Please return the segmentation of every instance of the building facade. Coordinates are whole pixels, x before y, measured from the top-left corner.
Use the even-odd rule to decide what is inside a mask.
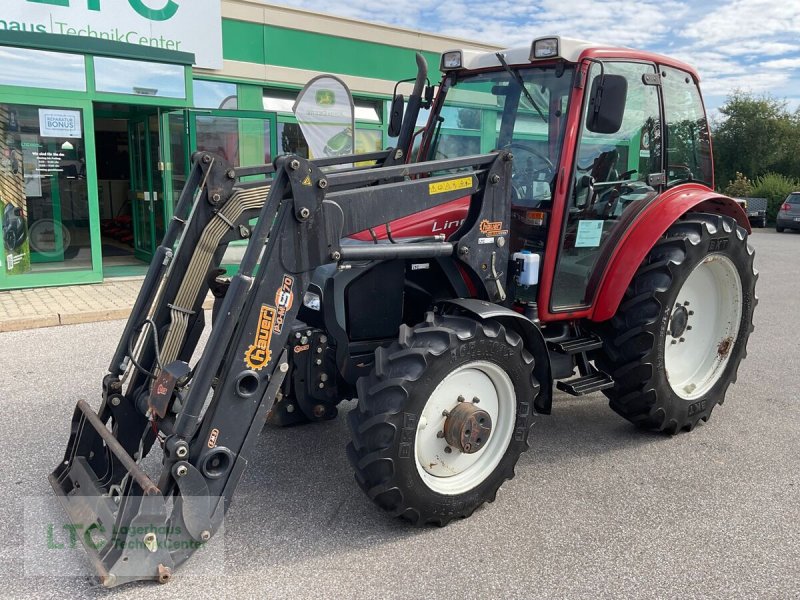
[[[0,9],[0,215],[3,237],[0,289],[101,282],[102,278],[143,273],[169,219],[187,173],[191,154],[199,149],[216,152],[235,165],[259,164],[287,151],[307,155],[308,149],[291,110],[296,96],[306,82],[319,73],[332,73],[344,80],[352,90],[356,109],[356,151],[368,152],[392,145],[387,132],[388,104],[397,81],[415,76],[414,52],[421,51],[428,59],[435,82],[440,52],[459,46],[487,50],[494,47],[428,34],[243,0],[9,0]],[[443,140],[464,150],[484,151],[480,119],[443,132]]]

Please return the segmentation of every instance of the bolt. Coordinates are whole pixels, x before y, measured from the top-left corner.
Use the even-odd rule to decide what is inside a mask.
[[[300,332],[297,332],[295,335],[296,339],[301,339],[302,335]]]
[[[688,324],[686,329],[688,330],[692,330],[692,326],[689,325]]]
[[[397,149],[395,153],[395,158],[399,160],[400,159],[402,158],[404,154],[402,149]]]
[[[679,337],[679,342],[681,342],[681,343],[685,341],[685,338],[681,337],[680,339]]]
[[[467,246],[461,246],[459,249],[459,253],[461,256],[465,256],[469,255],[469,247]]]
[[[227,170],[226,175],[229,179],[233,179],[232,180],[236,178],[236,173],[234,169],[229,169],[230,170]]]
[[[200,537],[202,541],[207,541],[210,539],[211,535],[210,531],[206,530],[205,530],[201,532]]]
[[[496,238],[495,242],[498,247],[504,247],[505,243],[505,238],[503,237],[500,237]]]
[[[320,366],[322,364],[322,360],[318,358],[318,359],[315,360],[315,364],[318,366]]]
[[[473,397],[472,401],[474,405],[480,402],[480,399],[477,397]]]
[[[210,155],[206,154],[202,156],[202,162],[205,164],[209,164],[211,161],[212,160]]]
[[[310,337],[312,334],[311,330],[307,330],[305,334],[308,337]]]
[[[143,538],[143,542],[146,548],[151,552],[157,552],[157,538],[155,533],[149,531]]]
[[[319,355],[320,354],[324,351],[323,350],[321,347],[317,347],[316,351]]]
[[[117,396],[115,396],[111,398],[111,402],[112,406],[119,406],[120,404],[120,398]]]
[[[461,402],[465,402],[465,400],[464,396],[460,395],[459,395],[457,399],[457,401],[461,403]]]
[[[306,344],[308,342],[308,338],[306,336],[302,336],[300,339],[300,343],[302,344]]]
[[[450,446],[446,446],[444,449],[444,452],[448,454],[452,453],[452,448]]]
[[[323,382],[327,381],[328,379],[328,375],[324,373],[323,372],[320,376],[320,380]]]
[[[500,182],[500,177],[498,174],[494,174],[490,177],[490,181],[492,184],[496,184]]]
[[[240,235],[241,238],[245,239],[250,237],[250,229],[243,225],[240,225],[239,229]]]
[[[188,449],[185,445],[181,445],[176,448],[176,456],[179,458],[185,458],[188,454]]]
[[[286,373],[287,372],[289,367],[287,362],[282,362],[284,363],[281,363],[279,368],[282,373]]]
[[[325,385],[324,383],[319,383],[319,386],[318,386],[320,389],[324,389]]]
[[[471,444],[469,443],[464,443],[463,446],[464,451],[468,453],[469,452],[471,448]]]
[[[176,474],[178,477],[182,477],[186,475],[188,472],[188,468],[184,465],[180,465],[176,470]]]
[[[299,215],[301,219],[308,219],[310,215],[310,211],[308,208],[304,207],[299,210]]]
[[[442,416],[444,417],[448,417],[450,413],[446,410],[443,410],[442,412]]]
[[[327,180],[325,179],[320,179],[318,183],[318,185],[320,189],[324,189],[327,188],[328,184]]]
[[[513,153],[509,152],[507,152],[503,157],[506,162],[513,160]]]
[[[109,574],[101,578],[101,582],[104,587],[110,588],[114,586],[116,582],[116,575],[112,573],[107,573]]]
[[[341,259],[341,253],[338,251],[334,251],[331,253],[331,257],[332,259],[337,261]]]
[[[445,437],[445,435],[443,431],[439,431],[438,433],[437,431],[436,437],[441,439]]]
[[[685,306],[689,306],[691,304],[687,301],[686,301],[682,304]]]
[[[673,339],[671,342],[671,345],[676,345],[677,343],[677,341]]]
[[[320,418],[324,417],[326,413],[326,409],[323,405],[319,404],[314,406],[313,413],[315,417]]]
[[[212,201],[215,203],[219,203],[221,199],[221,197],[219,193],[216,193],[212,195]]]
[[[688,310],[688,315],[691,316],[695,314],[694,311],[690,310],[689,312]]]
[[[286,407],[286,411],[287,413],[291,413],[294,412],[295,408],[296,407],[292,404],[288,404]]]
[[[296,170],[299,169],[300,165],[299,161],[297,159],[293,159],[290,163],[289,165],[292,170]]]
[[[326,344],[328,340],[327,336],[323,335],[321,335],[319,339],[320,343],[322,344]],[[309,334],[310,336],[310,333]]]

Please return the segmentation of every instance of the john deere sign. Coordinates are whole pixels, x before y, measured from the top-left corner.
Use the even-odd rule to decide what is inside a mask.
[[[90,37],[153,47],[194,53],[198,67],[222,68],[221,0],[3,0],[0,4],[0,29]]]

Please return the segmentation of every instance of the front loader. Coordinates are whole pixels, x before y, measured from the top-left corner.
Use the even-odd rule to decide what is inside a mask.
[[[602,390],[616,412],[641,427],[673,433],[706,421],[736,375],[752,325],[756,279],[745,216],[733,200],[714,194],[703,148],[711,149],[694,72],[664,57],[559,38],[541,38],[529,48],[498,53],[445,52],[438,92],[426,86],[427,67],[418,55],[418,74],[401,123],[391,119],[397,147],[378,153],[311,160],[295,155],[279,156],[272,165],[234,167],[210,153],[198,153],[164,239],[156,253],[103,382],[103,400],[98,412],[80,400],[74,414],[66,455],[50,479],[72,522],[87,533],[81,538],[104,585],[110,587],[137,580],[164,581],[219,529],[263,424],[282,426],[332,419],[342,398],[359,399],[347,416],[352,435],[347,451],[358,484],[378,506],[417,525],[444,525],[492,501],[527,447],[534,417],[553,410],[553,386],[576,397]],[[466,152],[473,147],[447,133],[448,118],[469,130],[476,117],[491,134],[491,152]],[[245,239],[248,246],[234,276],[226,277],[220,266],[228,244]],[[215,295],[210,336],[197,357],[199,340],[207,325],[202,305],[209,291]],[[420,108],[430,108],[429,125],[414,133]],[[154,445],[162,450],[160,464],[146,459]],[[396,97],[392,114],[401,115],[404,98]]]

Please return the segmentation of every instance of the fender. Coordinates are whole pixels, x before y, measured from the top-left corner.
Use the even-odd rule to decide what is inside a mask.
[[[616,312],[627,288],[635,273],[649,252],[658,240],[677,219],[688,212],[698,212],[715,213],[734,218],[750,234],[751,228],[746,213],[733,199],[719,194],[704,185],[692,183],[679,186],[660,195],[656,200],[646,207],[629,228],[611,256],[607,268],[600,285],[589,319],[598,322],[610,319]]]
[[[523,315],[503,306],[477,299],[465,298],[458,298],[437,303],[440,308],[455,307],[474,316],[481,320],[492,319],[497,320],[505,326],[512,328],[521,335],[525,348],[535,357],[534,373],[540,385],[540,390],[534,401],[534,409],[541,414],[550,414],[552,403],[552,377],[549,353],[544,336],[538,326],[532,321]]]

